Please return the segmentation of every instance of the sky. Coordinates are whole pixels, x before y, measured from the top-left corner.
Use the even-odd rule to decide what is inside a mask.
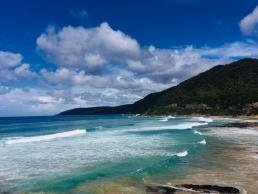
[[[176,85],[185,80],[218,64],[225,64],[243,58],[258,58],[258,0],[137,0],[108,0],[65,0],[61,1],[39,0],[2,0],[0,6],[0,116],[21,116],[52,115],[64,110],[78,107],[111,106],[132,103],[153,92],[159,91]]]

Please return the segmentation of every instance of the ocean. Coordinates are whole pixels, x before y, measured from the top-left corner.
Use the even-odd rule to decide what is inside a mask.
[[[129,185],[141,189],[142,185],[153,182],[163,184],[170,180],[183,178],[194,169],[213,169],[219,167],[217,162],[207,162],[207,157],[211,157],[219,151],[216,146],[222,143],[221,139],[206,135],[202,132],[211,127],[227,121],[222,120],[216,121],[210,118],[198,117],[151,117],[135,115],[99,115],[97,116],[60,116],[38,117],[20,117],[0,118],[0,191],[23,193],[29,192],[64,193],[93,193],[101,187],[112,187],[120,185]],[[227,146],[228,142],[223,140],[223,145]]]

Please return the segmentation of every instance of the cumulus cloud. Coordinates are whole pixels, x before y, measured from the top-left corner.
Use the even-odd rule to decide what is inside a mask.
[[[258,46],[256,43],[248,42],[234,42],[236,43],[226,44],[215,48],[203,47],[199,48],[195,48],[192,46],[187,46],[183,48],[175,49],[162,49],[156,48],[152,46],[142,49],[142,54],[139,59],[127,60],[128,69],[133,72],[140,77],[144,76],[150,79],[159,83],[165,83],[167,84],[178,83],[186,79],[210,68],[218,64],[224,64],[232,61],[238,58],[247,57],[256,57],[258,52]]]
[[[74,68],[78,68],[86,70],[92,72],[99,70],[105,65],[122,63],[125,59],[138,57],[140,53],[140,48],[136,40],[130,37],[122,32],[118,30],[113,30],[107,23],[103,23],[98,27],[93,28],[75,27],[69,26],[62,28],[59,32],[52,28],[52,29],[41,35],[37,39],[37,47],[48,61],[61,67]]]
[[[254,10],[249,14],[243,18],[240,22],[240,28],[243,34],[247,35],[251,35],[251,34],[256,32],[257,28],[258,20],[258,6],[256,6]]]
[[[52,114],[60,109],[63,104],[63,99],[58,97],[51,96],[45,91],[41,89],[19,88],[9,88],[8,92],[1,93],[0,98],[1,98],[0,105],[0,115],[10,116],[15,115],[41,115]],[[19,110],[16,109],[19,107]]]
[[[67,90],[55,90],[47,88],[37,87],[32,87],[34,88],[28,87],[22,88],[12,87],[8,87],[0,86],[0,115],[8,116],[37,115],[50,115],[58,113],[60,111],[68,109],[75,107],[86,106],[92,106],[92,104],[88,104],[86,98],[89,98],[75,91],[70,90],[70,88]]]
[[[77,72],[77,71],[72,70],[65,68],[60,68],[55,71],[48,71],[45,69],[41,70],[41,74],[45,80],[51,84],[56,86],[59,88],[68,87],[66,86],[83,85],[87,85],[97,87],[102,87],[108,83],[108,81],[105,77],[93,75],[88,74],[90,75],[85,74],[85,71],[82,70]]]
[[[238,42],[235,42],[223,45],[221,47],[213,48],[206,47],[206,48],[197,49],[196,51],[205,57],[212,57],[219,60],[228,59],[244,58],[249,57],[258,57],[258,46],[257,42],[252,41],[242,42],[236,41]]]
[[[14,69],[14,72],[16,76],[20,78],[20,77],[22,78],[31,79],[37,77],[37,74],[34,72],[30,70],[30,64],[21,64],[21,65]]]
[[[0,84],[1,82],[16,81],[22,79],[31,79],[37,77],[37,74],[30,69],[30,64],[22,63],[23,57],[22,55],[18,53],[14,53],[7,51],[0,51]]]
[[[84,70],[77,71],[70,69],[64,68],[60,68],[55,71],[49,71],[45,69],[41,70],[41,74],[45,81],[54,86],[58,89],[63,89],[63,88],[79,86],[98,88],[102,89],[114,87],[118,89],[140,89],[146,91],[155,91],[167,88],[169,85],[156,82],[146,77],[139,78],[135,77],[131,72],[124,71],[116,74],[96,75],[86,74]]]
[[[0,83],[11,81],[16,79],[15,75],[12,73],[14,72],[12,72],[7,69],[0,69]]]
[[[193,49],[190,45],[184,48],[178,49],[160,49],[152,46],[148,48],[145,48],[142,52],[142,57],[138,60],[129,61],[128,65],[130,69],[140,76],[144,76],[161,83],[177,83],[201,71],[205,70],[211,66],[211,62],[208,58],[204,58],[196,49]]]
[[[14,53],[6,51],[0,51],[0,69],[5,68],[13,67],[16,66],[21,63],[22,59],[23,59],[22,55],[18,53]]]

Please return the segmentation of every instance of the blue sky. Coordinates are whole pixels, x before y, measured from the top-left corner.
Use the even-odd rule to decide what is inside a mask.
[[[31,115],[44,115],[53,114],[66,109],[77,107],[86,107],[104,105],[116,105],[134,102],[151,92],[158,91],[177,84],[186,79],[219,64],[227,63],[240,58],[249,57],[257,57],[258,53],[257,33],[258,15],[258,0],[230,0],[226,1],[218,0],[179,0],[117,1],[79,0],[56,2],[45,0],[34,1],[30,0],[9,0],[0,2],[0,62],[0,116]]]

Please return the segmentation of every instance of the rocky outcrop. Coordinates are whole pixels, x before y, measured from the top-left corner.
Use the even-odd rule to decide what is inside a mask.
[[[187,184],[183,184],[181,185],[174,185],[176,186],[168,185],[147,185],[146,188],[146,193],[153,194],[172,194],[181,193],[190,194],[199,193],[206,194],[204,193],[223,194],[241,194],[241,191],[238,189],[234,187],[227,186],[207,185],[203,185]]]
[[[258,122],[240,122],[238,123],[228,123],[221,126],[222,127],[232,127],[243,128],[254,127],[258,127]]]

